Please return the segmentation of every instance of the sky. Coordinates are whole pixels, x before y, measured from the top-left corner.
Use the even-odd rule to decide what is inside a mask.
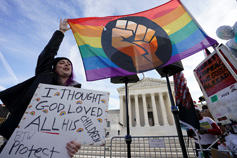
[[[46,45],[51,37],[54,31],[59,28],[60,18],[69,18],[71,19],[85,17],[98,17],[120,15],[130,14],[150,9],[160,5],[169,0],[121,0],[117,1],[111,0],[39,0],[28,1],[24,0],[0,0],[0,74],[0,91],[15,85],[33,76],[38,56]],[[219,26],[226,25],[233,26],[236,21],[237,9],[237,0],[181,0],[182,4],[186,7],[202,28],[210,37],[225,45],[226,41],[219,39],[216,35],[216,30]],[[69,58],[73,63],[76,80],[82,84],[82,88],[110,92],[109,109],[119,109],[119,101],[117,89],[125,84],[112,84],[109,79],[105,79],[97,81],[86,82],[85,74],[78,48],[74,37],[70,29],[65,33],[65,37],[58,52],[58,56],[64,56]],[[203,95],[194,76],[193,71],[196,67],[205,57],[202,51],[182,60],[184,70],[183,72],[193,100],[198,101],[198,98]],[[164,79],[154,70],[143,73],[145,77],[160,79]],[[173,81],[173,77],[169,77],[169,81]],[[142,74],[137,75],[142,78]],[[211,47],[209,50],[214,51]]]

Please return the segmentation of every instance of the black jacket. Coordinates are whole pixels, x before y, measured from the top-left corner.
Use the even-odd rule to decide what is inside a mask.
[[[9,110],[10,114],[9,118],[0,126],[0,135],[4,136],[5,138],[9,139],[15,128],[16,128],[20,121],[30,101],[33,96],[35,91],[37,88],[39,83],[50,84],[57,85],[58,82],[57,77],[58,79],[57,74],[53,72],[52,67],[53,62],[64,36],[63,32],[57,31],[53,34],[53,35],[49,42],[41,53],[38,58],[37,64],[35,72],[35,76],[19,84],[0,92],[0,98]],[[81,84],[76,83],[78,84],[73,85],[80,88]]]

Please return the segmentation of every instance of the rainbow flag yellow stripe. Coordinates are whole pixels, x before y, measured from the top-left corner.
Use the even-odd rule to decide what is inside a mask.
[[[202,31],[184,8],[179,0],[172,0],[160,6],[141,12],[133,14],[117,16],[97,17],[93,17],[73,19],[68,19],[68,21],[77,43],[82,57],[87,79],[89,81],[107,78],[117,76],[122,76],[129,75],[135,73],[124,70],[115,64],[108,58],[103,49],[101,39],[102,33],[106,25],[111,21],[124,17],[128,17],[132,16],[143,17],[147,18],[154,22],[162,28],[167,34],[171,42],[172,48],[172,55],[169,61],[166,65],[173,63],[187,57],[218,42],[209,37]],[[97,64],[90,64],[95,63]]]

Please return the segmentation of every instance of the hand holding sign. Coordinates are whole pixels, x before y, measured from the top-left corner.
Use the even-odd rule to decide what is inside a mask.
[[[155,30],[152,29],[145,26],[141,24],[138,24],[132,21],[124,20],[117,20],[116,25],[116,27],[112,29],[112,46],[114,47],[125,54],[131,57],[133,61],[133,63],[137,71],[142,70],[149,69],[155,67],[156,67],[162,64],[162,61],[157,57],[155,53],[158,47],[157,40],[155,34]]]
[[[23,158],[27,157],[35,158],[39,157],[52,158],[65,158],[74,156],[77,151],[81,148],[81,145],[97,145],[102,146],[105,142],[105,131],[109,96],[109,92],[95,91],[70,87],[52,85],[40,84],[39,85],[32,99],[23,116],[19,125],[3,150],[0,157],[9,158]],[[65,146],[66,142],[70,142],[66,144],[66,149]]]
[[[72,157],[74,156],[81,147],[81,144],[75,141],[72,141],[68,142],[66,147],[67,149],[68,154]]]

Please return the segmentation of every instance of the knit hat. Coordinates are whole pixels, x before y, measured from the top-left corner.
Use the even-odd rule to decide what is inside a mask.
[[[62,60],[68,60],[71,64],[72,66],[72,62],[67,58],[65,57],[58,57],[54,59],[52,66],[53,70],[55,71],[56,66],[59,61]]]
[[[202,108],[203,109],[201,110],[208,109],[208,106],[207,105],[203,105]]]

